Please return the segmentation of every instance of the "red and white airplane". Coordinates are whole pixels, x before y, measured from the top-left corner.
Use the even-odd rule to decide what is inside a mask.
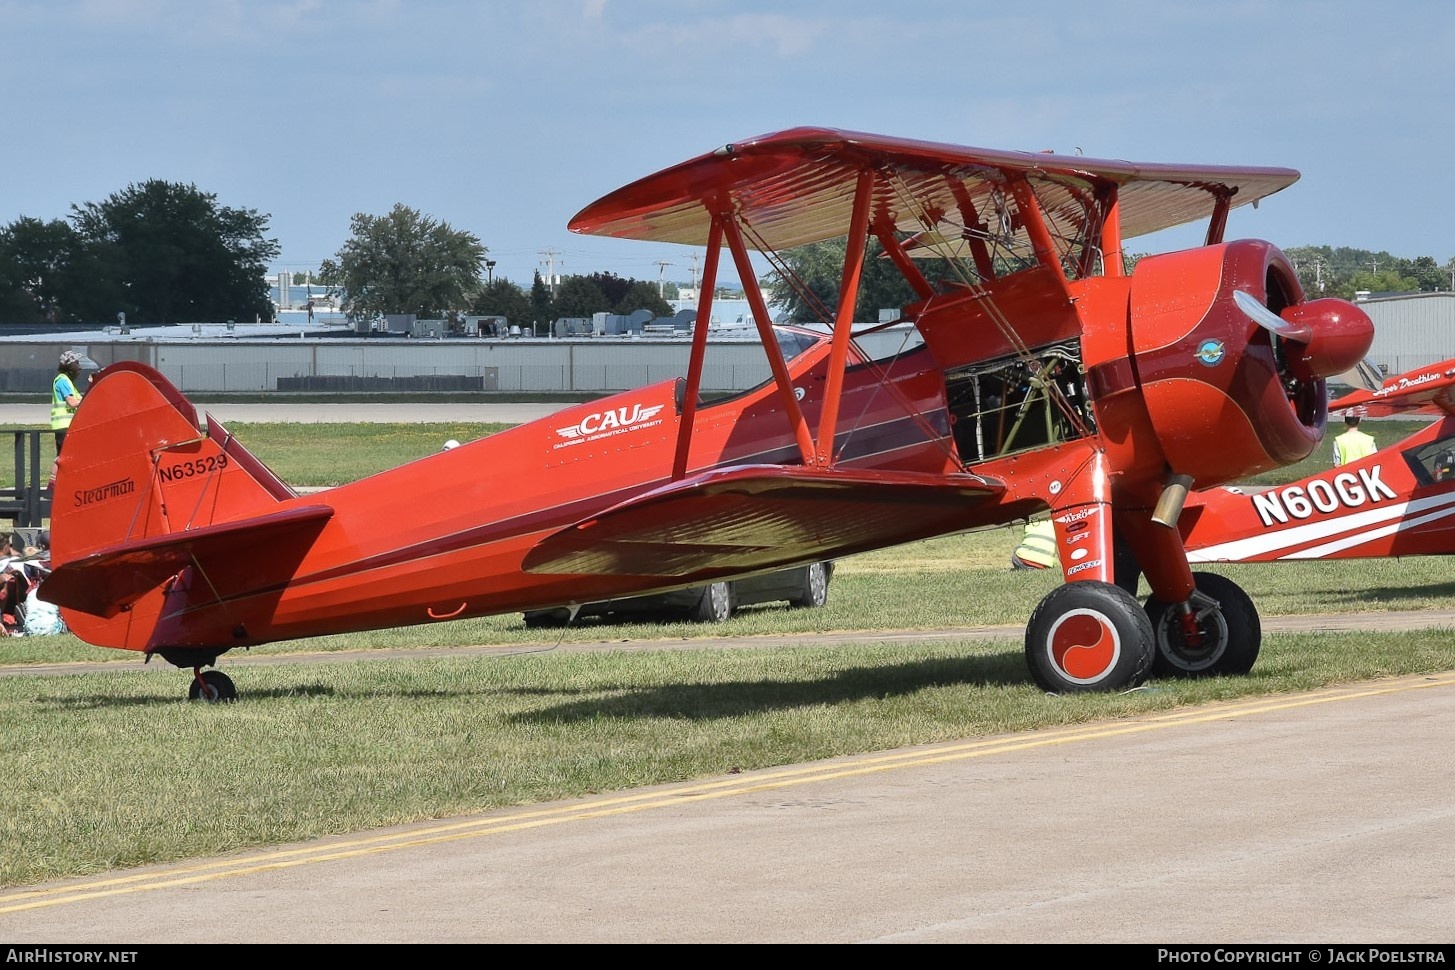
[[[1373,325],[1353,303],[1305,297],[1290,261],[1268,241],[1223,239],[1230,212],[1292,185],[1299,173],[1281,168],[1151,164],[975,148],[808,127],[735,142],[631,184],[588,206],[569,223],[573,231],[707,248],[697,320],[707,321],[724,251],[743,280],[772,376],[765,385],[727,400],[702,401],[708,328],[696,327],[685,377],[593,402],[317,495],[295,495],[214,418],[203,419],[159,372],[131,363],[106,368],[80,406],[61,457],[52,529],[54,570],[44,592],[89,643],[139,651],[194,670],[193,697],[235,697],[232,681],[212,667],[225,651],[277,640],[594,602],[825,560],[917,539],[1009,523],[1050,510],[1066,582],[1038,604],[1027,627],[1025,654],[1033,679],[1050,692],[1113,690],[1141,683],[1157,662],[1173,672],[1244,673],[1254,664],[1262,635],[1252,601],[1230,582],[1193,576],[1176,522],[1186,494],[1304,459],[1324,437],[1328,377],[1348,370],[1368,352]],[[838,294],[823,314],[830,335],[774,327],[749,255],[846,237]],[[854,307],[870,245],[900,272],[910,299],[900,315],[923,339],[906,351],[873,361],[853,341]],[[1125,239],[1205,219],[1206,245],[1125,263]],[[1116,549],[1131,548],[1154,593],[1146,607],[1114,582]]]
[[[1428,415],[1431,423],[1415,433],[1368,456],[1279,487],[1255,491],[1224,487],[1197,494],[1187,502],[1178,524],[1192,562],[1253,562],[1396,557],[1455,553],[1455,360],[1449,360],[1390,378],[1377,388],[1356,391],[1333,402],[1335,410],[1356,409],[1375,417],[1399,414]]]

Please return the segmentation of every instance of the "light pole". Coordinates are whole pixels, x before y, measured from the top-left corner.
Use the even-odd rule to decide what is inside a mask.
[[[485,265],[487,269],[487,285],[493,284],[493,269],[496,264],[496,260],[486,260]]]

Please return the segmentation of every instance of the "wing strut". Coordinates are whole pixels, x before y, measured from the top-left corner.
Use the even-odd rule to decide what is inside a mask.
[[[746,296],[750,304],[762,344],[780,394],[785,411],[805,466],[814,465],[815,446],[796,398],[781,349],[773,332],[765,301],[756,279],[739,227],[730,215],[714,215],[714,224],[720,227],[727,239]]]
[[[714,219],[709,230],[704,273],[702,278],[686,383],[671,478],[678,481],[685,476],[705,360],[706,345],[722,240],[721,228],[718,220]]]
[[[1010,179],[1010,187],[1015,198],[1028,237],[1039,262],[1055,271],[1061,281],[1065,282],[1065,270],[1060,261],[1054,241],[1046,225],[1042,211],[1033,189],[1024,174],[1018,174]]]
[[[1222,186],[1212,186],[1208,189],[1214,196],[1215,201],[1214,208],[1206,233],[1205,241],[1208,246],[1220,244],[1223,240],[1233,192]]]
[[[1105,213],[1101,228],[1102,274],[1108,277],[1120,277],[1125,276],[1120,228],[1120,194],[1113,186],[1106,195],[1106,204],[1098,207]]]
[[[887,218],[875,219],[873,232],[880,242],[885,252],[920,299],[927,300],[934,295],[935,290],[905,251],[904,247],[894,236],[894,223]]]
[[[843,269],[839,305],[834,325],[823,408],[821,412],[816,463],[825,467],[832,465],[838,415],[844,380],[848,349],[867,245],[870,203],[875,174],[870,170],[860,171],[856,187]]]

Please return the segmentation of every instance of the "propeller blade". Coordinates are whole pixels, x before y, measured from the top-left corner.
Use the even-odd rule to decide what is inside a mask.
[[[1307,344],[1312,336],[1312,329],[1305,325],[1291,323],[1273,312],[1259,299],[1244,291],[1236,290],[1233,295],[1235,303],[1253,322],[1279,337]]]

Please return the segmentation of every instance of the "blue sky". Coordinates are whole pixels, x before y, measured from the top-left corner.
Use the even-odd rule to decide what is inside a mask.
[[[1230,220],[1229,235],[1262,237],[1282,246],[1343,245],[1447,261],[1455,255],[1449,175],[1455,90],[1455,5],[1439,0],[1248,0],[1114,0],[1040,3],[678,0],[0,0],[0,225],[24,215],[50,220],[149,178],[194,184],[224,205],[266,212],[282,250],[278,269],[311,270],[343,245],[354,213],[381,215],[400,202],[481,238],[501,275],[528,286],[536,269],[688,281],[695,249],[576,236],[564,228],[579,208],[623,184],[731,141],[799,125],[835,127],[988,148],[1057,151],[1136,161],[1288,166],[1303,172],[1301,182]],[[1190,245],[1196,237],[1175,232],[1129,244],[1134,252]]]

